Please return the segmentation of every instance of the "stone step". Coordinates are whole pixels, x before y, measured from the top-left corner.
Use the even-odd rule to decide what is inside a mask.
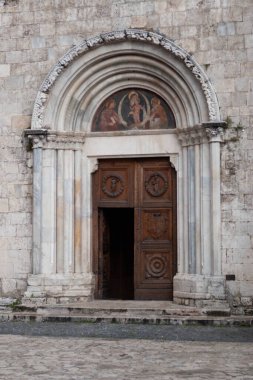
[[[49,321],[69,322],[96,323],[102,322],[105,323],[122,323],[157,324],[213,324],[224,325],[235,324],[234,319],[227,319],[230,315],[230,309],[224,307],[207,308],[203,309],[176,304],[170,301],[137,301],[105,300],[89,301],[84,303],[64,304],[40,304],[42,305],[27,304],[17,305],[6,313],[0,313],[0,320],[7,320],[42,321],[51,322]],[[248,317],[247,324],[252,320]]]
[[[147,324],[204,325],[215,325],[219,326],[234,325],[244,325],[248,326],[252,325],[253,317],[239,316],[230,316],[230,309],[223,306],[207,307],[203,309],[180,305],[167,301],[124,301],[101,300],[99,301],[91,301],[83,303],[65,304],[46,304],[36,305],[30,304],[18,305],[7,312],[0,313],[0,320],[25,321],[52,322],[70,322],[93,323],[119,323],[124,324],[128,323]]]
[[[9,308],[9,307],[17,302],[17,300],[12,298],[0,298],[0,310],[5,310]]]
[[[253,327],[253,316],[240,316],[220,317],[202,316],[204,315],[192,316],[162,316],[152,315],[148,316],[138,315],[132,315],[124,316],[120,314],[108,315],[100,314],[100,316],[90,315],[69,315],[49,314],[45,315],[34,312],[26,313],[28,312],[15,312],[11,313],[0,314],[0,321],[14,321],[37,322],[55,322],[90,323],[106,323],[129,324],[139,324],[162,325],[195,325],[204,326],[208,325],[213,326],[242,326]]]
[[[39,314],[45,315],[50,314],[63,315],[84,315],[97,316],[104,315],[113,316],[117,315],[124,316],[132,315],[148,316],[152,315],[161,316],[171,316],[173,315],[178,316],[182,316],[199,315],[199,312],[194,310],[167,309],[159,309],[161,310],[153,309],[138,309],[140,308],[132,309],[127,309],[117,308],[113,309],[107,308],[108,309],[103,308],[99,309],[93,308],[82,308],[66,307],[58,308],[54,307],[48,308],[42,308],[38,307],[37,312]]]
[[[13,310],[17,311],[30,313],[31,312],[36,312],[41,315],[62,315],[66,316],[79,315],[87,315],[97,317],[104,315],[111,317],[121,316],[122,317],[137,316],[144,317],[157,316],[155,317],[178,316],[226,316],[230,316],[230,309],[223,305],[212,308],[208,307],[201,309],[196,307],[192,307],[176,304],[170,301],[125,301],[117,300],[113,301],[109,300],[100,300],[98,301],[91,301],[83,303],[65,304],[40,304],[42,305],[26,304],[19,305]]]

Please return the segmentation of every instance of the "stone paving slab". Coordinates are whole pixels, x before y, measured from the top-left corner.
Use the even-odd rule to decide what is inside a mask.
[[[2,335],[0,339],[0,380],[20,379],[24,380],[31,379],[62,380],[67,379],[98,380],[102,379],[133,380],[143,379],[147,380],[194,379],[234,379],[246,380],[253,379],[253,366],[252,343],[196,342],[182,342],[139,340],[110,340],[83,338],[41,337]]]

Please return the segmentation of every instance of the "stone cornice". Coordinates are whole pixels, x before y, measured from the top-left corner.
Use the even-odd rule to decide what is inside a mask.
[[[158,45],[173,55],[178,59],[182,61],[195,77],[200,84],[208,107],[209,120],[213,121],[217,119],[218,107],[216,96],[213,88],[207,76],[200,66],[189,53],[161,34],[137,29],[128,29],[126,30],[118,31],[102,34],[98,36],[84,40],[81,44],[73,46],[58,62],[52,69],[42,84],[40,88],[35,102],[32,120],[32,129],[38,129],[43,128],[43,121],[44,113],[49,92],[57,79],[65,69],[67,67],[75,60],[89,50],[97,48],[104,44],[109,44],[119,42],[123,42],[128,40],[135,41],[140,41],[151,44]]]

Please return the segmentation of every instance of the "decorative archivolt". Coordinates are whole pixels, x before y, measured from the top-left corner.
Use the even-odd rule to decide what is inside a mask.
[[[43,120],[47,101],[51,88],[62,73],[71,63],[90,50],[101,46],[119,42],[129,41],[136,41],[155,45],[160,47],[167,51],[181,61],[190,71],[200,84],[207,105],[209,121],[216,121],[219,117],[219,108],[214,90],[206,74],[192,56],[182,48],[178,46],[172,41],[160,34],[136,29],[131,29],[127,30],[111,32],[102,34],[96,37],[85,40],[80,44],[73,47],[64,55],[52,69],[42,84],[36,98],[33,114],[32,123],[32,129],[39,129],[43,128]]]

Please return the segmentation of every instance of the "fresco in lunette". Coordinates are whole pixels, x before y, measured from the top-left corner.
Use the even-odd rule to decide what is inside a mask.
[[[165,101],[159,96],[153,92],[141,89],[125,89],[114,94],[105,100],[98,109],[93,120],[92,127],[92,131],[104,131],[135,130],[167,129],[176,128],[175,119],[171,109]]]

